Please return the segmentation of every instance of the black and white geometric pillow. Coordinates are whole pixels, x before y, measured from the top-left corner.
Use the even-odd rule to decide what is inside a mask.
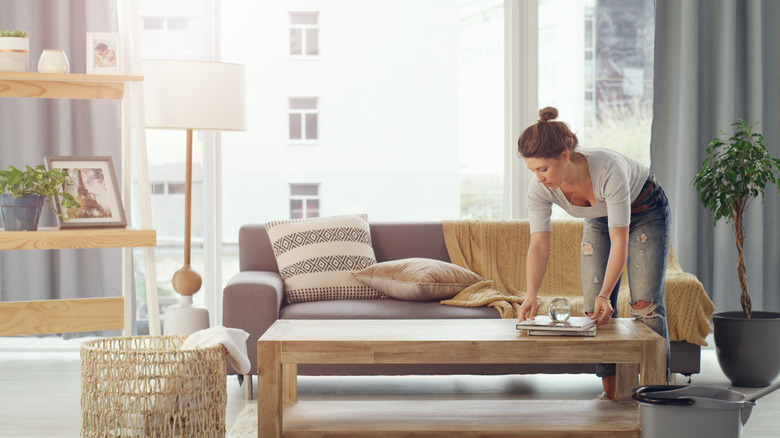
[[[286,296],[288,304],[310,301],[333,300],[369,299],[386,298],[383,294],[355,279],[351,273],[375,264],[376,260],[372,246],[367,214],[307,219],[284,220],[268,222],[266,227],[276,258],[280,274],[285,284]]]

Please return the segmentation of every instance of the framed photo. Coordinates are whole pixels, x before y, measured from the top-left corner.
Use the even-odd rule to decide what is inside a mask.
[[[87,33],[87,66],[86,70],[87,74],[124,74],[124,62],[123,58],[121,33]]]
[[[69,174],[68,178],[72,184],[64,188],[64,191],[73,195],[81,205],[78,209],[71,211],[69,219],[59,218],[61,229],[76,228],[89,228],[126,227],[127,224],[111,156],[90,156],[86,157],[70,156],[46,156],[45,161],[48,169],[62,169],[67,170]],[[56,199],[58,212],[63,213],[58,199]]]

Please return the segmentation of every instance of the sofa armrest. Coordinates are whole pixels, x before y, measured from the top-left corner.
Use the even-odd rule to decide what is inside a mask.
[[[244,271],[233,276],[229,281],[223,291],[223,323],[225,327],[239,328],[250,333],[247,342],[247,350],[252,367],[251,375],[256,373],[257,340],[278,318],[284,295],[284,288],[282,278],[277,272],[261,271]],[[228,374],[236,374],[235,370],[228,364]]]

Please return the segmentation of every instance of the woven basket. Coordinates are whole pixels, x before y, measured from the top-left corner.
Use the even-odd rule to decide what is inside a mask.
[[[226,432],[225,418],[226,404],[226,349],[223,345],[191,350],[179,350],[186,336],[140,336],[130,337],[104,338],[83,343],[81,347],[81,379],[82,437],[224,437]]]

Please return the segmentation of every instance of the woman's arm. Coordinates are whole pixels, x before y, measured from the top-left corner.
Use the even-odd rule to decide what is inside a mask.
[[[627,260],[628,249],[629,227],[609,227],[609,232],[611,244],[606,270],[602,284],[601,291],[596,299],[594,317],[598,319],[597,325],[602,325],[609,322],[614,311],[609,300],[610,296],[616,285],[625,267]]]
[[[545,274],[550,250],[550,231],[532,233],[526,261],[526,296],[518,311],[518,317],[519,321],[524,321],[527,319],[533,319],[538,309],[537,293]]]

